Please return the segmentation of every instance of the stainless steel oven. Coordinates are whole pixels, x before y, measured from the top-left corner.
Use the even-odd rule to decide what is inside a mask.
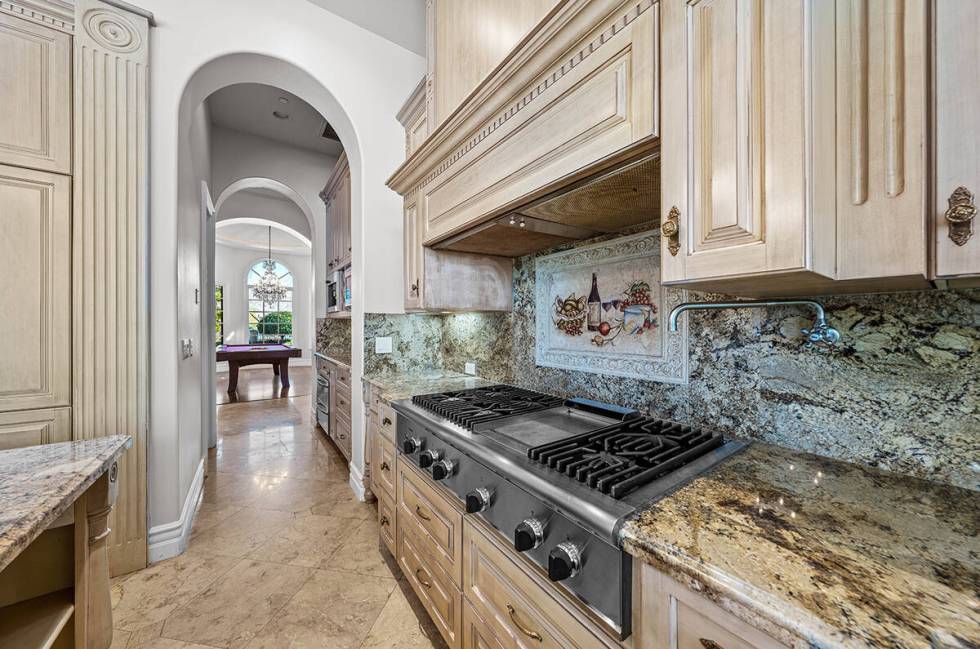
[[[324,373],[317,371],[317,377],[316,400],[316,421],[325,432],[330,433],[329,424],[330,380]]]

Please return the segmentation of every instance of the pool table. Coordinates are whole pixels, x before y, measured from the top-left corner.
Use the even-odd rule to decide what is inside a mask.
[[[244,344],[240,345],[222,345],[216,349],[216,362],[227,361],[229,366],[229,381],[228,392],[233,393],[237,391],[238,376],[240,367],[257,364],[271,364],[275,375],[279,376],[283,388],[289,388],[288,367],[289,357],[301,357],[301,349],[295,348],[282,344]]]

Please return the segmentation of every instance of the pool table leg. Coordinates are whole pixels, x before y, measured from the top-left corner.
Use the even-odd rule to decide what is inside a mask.
[[[275,377],[280,375],[280,367],[281,361],[278,361],[273,363],[272,364]]]
[[[281,386],[284,388],[288,388],[290,385],[288,374],[288,358],[284,358],[286,359],[281,360],[278,366],[278,373],[280,376]]]
[[[229,368],[229,383],[227,393],[235,393],[237,390],[237,386],[239,375],[239,363],[236,361],[228,360]]]

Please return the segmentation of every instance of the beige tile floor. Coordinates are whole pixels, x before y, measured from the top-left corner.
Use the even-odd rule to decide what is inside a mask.
[[[359,649],[441,647],[445,646],[388,554],[379,549],[375,505],[357,502],[347,484],[349,474],[344,460],[311,421],[308,395],[219,405],[219,442],[209,455],[209,470],[187,553],[112,581],[114,636],[111,649]]]

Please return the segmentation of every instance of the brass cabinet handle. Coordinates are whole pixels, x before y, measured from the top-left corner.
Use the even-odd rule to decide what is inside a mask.
[[[429,590],[432,586],[432,583],[426,580],[422,576],[423,572],[422,568],[418,568],[415,572],[416,577],[420,584]]]
[[[382,515],[379,522],[381,526],[387,526],[391,523],[387,516],[383,515]]]
[[[416,279],[415,283],[412,284],[410,288],[411,288],[411,293],[418,295],[419,291],[419,281],[420,280]]]
[[[669,212],[667,219],[662,222],[661,229],[662,236],[668,240],[668,250],[672,256],[676,256],[680,248],[679,237],[679,221],[680,211],[676,206],[672,206]]]
[[[955,189],[948,199],[948,207],[944,216],[949,225],[949,237],[957,246],[964,246],[973,234],[973,221],[977,213],[974,196],[966,187],[960,186]]]
[[[712,640],[704,638],[700,638],[699,641],[704,649],[725,649],[720,644]]]
[[[387,462],[383,461],[382,461],[380,465],[380,469],[384,472],[388,472],[390,469],[390,467]]]
[[[516,610],[509,602],[506,606],[511,620],[519,631],[528,637],[539,642],[543,642],[543,637],[538,633],[531,629],[525,626],[518,620]]]
[[[416,505],[415,511],[418,517],[426,521],[431,521],[431,520],[430,516],[429,516],[422,511],[419,505]]]
[[[383,418],[382,425],[386,427],[391,425],[392,424],[392,420],[386,416],[386,417]]]

